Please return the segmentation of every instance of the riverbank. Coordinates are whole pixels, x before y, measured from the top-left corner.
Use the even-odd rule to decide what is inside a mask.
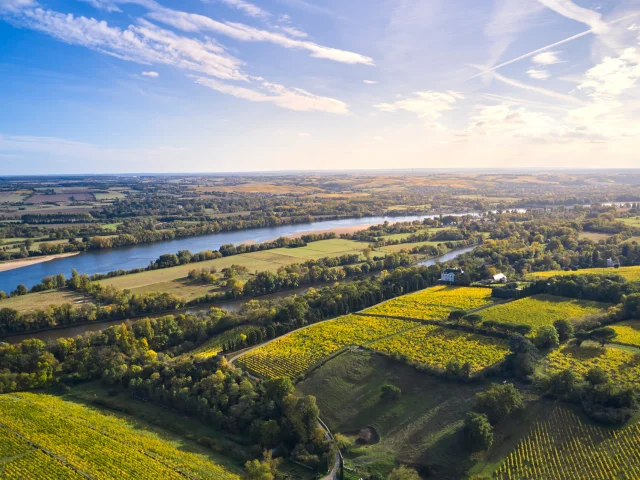
[[[4,272],[13,270],[37,264],[47,262],[53,260],[74,256],[79,254],[81,252],[73,252],[71,253],[67,253],[34,257],[16,260],[11,260],[0,263],[0,272]]]

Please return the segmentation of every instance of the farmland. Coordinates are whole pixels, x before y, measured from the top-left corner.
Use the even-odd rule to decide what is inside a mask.
[[[61,289],[59,290],[54,290],[31,293],[26,295],[16,296],[0,300],[0,308],[9,308],[17,310],[21,312],[30,311],[47,308],[50,305],[57,305],[65,303],[70,303],[75,306],[81,304],[77,302],[85,302],[91,300],[81,294],[68,289]]]
[[[536,272],[529,275],[530,278],[537,279],[543,279],[555,276],[574,275],[585,275],[589,274],[604,275],[619,275],[631,282],[640,282],[640,266],[622,266],[619,268],[598,268],[582,269],[575,271],[553,270],[552,271]]]
[[[518,324],[531,326],[534,331],[541,326],[550,325],[558,319],[578,319],[590,315],[600,313],[610,306],[609,304],[547,295],[538,295],[491,307],[480,312],[484,321],[488,320],[497,322]]]
[[[506,342],[502,340],[470,333],[466,333],[432,325],[426,325],[371,343],[370,348],[392,354],[397,354],[407,357],[411,360],[443,371],[449,361],[455,360],[462,364],[469,363],[471,367],[471,373],[476,373],[502,361],[509,352]]]
[[[579,346],[567,346],[551,352],[544,361],[546,372],[556,372],[568,369],[583,377],[591,367],[599,367],[605,371],[614,383],[622,388],[640,388],[638,382],[640,378],[640,366],[636,353],[625,350],[624,347],[618,348],[608,346],[604,348],[588,345]]]
[[[4,461],[0,465],[0,472],[10,478],[91,478],[100,479],[129,477],[134,478],[177,479],[186,476],[194,478],[218,478],[239,479],[238,475],[225,459],[184,440],[157,432],[142,423],[131,421],[49,395],[24,393],[0,395],[0,410],[2,417],[0,451]]]
[[[235,265],[244,266],[252,273],[258,271],[274,271],[282,266],[297,263],[302,263],[308,260],[356,253],[365,249],[368,244],[342,239],[332,239],[309,243],[306,247],[292,248],[280,248],[230,256],[207,261],[128,275],[102,280],[104,284],[112,285],[120,289],[130,289],[135,292],[166,291],[180,295],[182,289],[191,288],[193,293],[186,294],[186,298],[192,298],[207,293],[213,288],[209,285],[196,285],[185,283],[189,271],[193,269],[208,269],[215,268],[219,270]]]
[[[630,320],[610,325],[615,331],[617,336],[615,337],[614,342],[629,345],[640,347],[640,320]]]
[[[245,335],[259,328],[255,326],[238,326],[217,335],[197,348],[183,355],[183,357],[192,356],[197,359],[205,359],[216,355],[223,350],[223,344],[239,340],[241,335]]]
[[[416,327],[415,323],[402,320],[351,315],[309,326],[279,338],[240,357],[240,363],[255,372],[266,377],[275,377],[286,376],[294,379],[305,372],[326,357],[348,345],[363,345],[378,339]]]
[[[632,479],[640,477],[640,455],[637,447],[640,440],[640,425],[635,423],[621,429],[612,429],[594,425],[585,421],[571,410],[563,407],[550,407],[552,412],[531,425],[526,435],[506,458],[495,474],[495,478],[505,480],[529,478],[566,480],[617,479]]]
[[[424,320],[439,320],[446,319],[452,310],[470,310],[492,304],[491,289],[487,288],[440,286],[436,286],[418,292],[393,299],[366,310],[365,313],[413,318]]]

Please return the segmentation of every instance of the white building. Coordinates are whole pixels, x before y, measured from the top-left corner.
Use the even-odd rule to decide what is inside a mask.
[[[439,279],[443,282],[451,283],[455,283],[456,279],[456,275],[460,275],[465,274],[463,270],[459,268],[454,268],[456,269],[445,269],[441,274],[441,279]]]
[[[608,258],[606,261],[606,266],[608,267],[612,267],[614,266],[614,262],[612,258]]]
[[[502,273],[499,273],[493,276],[493,281],[496,283],[507,283],[508,279],[507,276]]]

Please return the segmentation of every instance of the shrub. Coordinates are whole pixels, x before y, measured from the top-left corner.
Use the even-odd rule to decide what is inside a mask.
[[[475,411],[486,414],[490,422],[493,424],[506,417],[515,411],[523,408],[523,397],[514,385],[509,383],[498,385],[492,385],[487,391],[476,394],[476,402]]]
[[[464,429],[464,436],[467,447],[471,452],[488,450],[491,446],[494,440],[493,429],[486,414],[482,414],[474,412],[469,412],[465,418]]]
[[[534,341],[535,345],[539,348],[546,349],[553,349],[558,347],[560,342],[559,335],[555,327],[549,325],[540,327],[537,332]]]
[[[396,400],[400,398],[401,394],[401,389],[393,385],[389,384],[386,384],[381,387],[381,398],[385,400]]]
[[[574,327],[572,323],[567,319],[561,319],[554,322],[553,324],[558,334],[560,342],[564,342],[573,337],[574,333]]]

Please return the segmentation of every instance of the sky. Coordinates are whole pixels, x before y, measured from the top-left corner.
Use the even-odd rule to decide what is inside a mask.
[[[231,172],[259,171],[418,168],[640,168],[640,0],[65,0],[0,0],[0,175],[21,174]]]

